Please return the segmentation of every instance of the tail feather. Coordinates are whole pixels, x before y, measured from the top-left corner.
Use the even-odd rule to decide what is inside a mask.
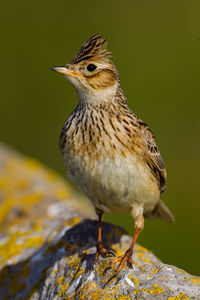
[[[164,220],[168,222],[173,222],[175,221],[174,217],[170,211],[161,199],[158,203],[152,212],[148,212],[144,214],[145,217],[151,219],[159,218]]]

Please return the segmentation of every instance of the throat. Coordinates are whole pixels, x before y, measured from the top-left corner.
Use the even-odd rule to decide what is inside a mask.
[[[103,89],[94,90],[92,89],[85,91],[87,90],[80,90],[78,91],[79,99],[79,105],[82,107],[92,108],[96,108],[104,106],[105,107],[109,107],[110,104],[127,104],[127,101],[122,89],[121,88],[119,84],[116,84],[116,85]]]

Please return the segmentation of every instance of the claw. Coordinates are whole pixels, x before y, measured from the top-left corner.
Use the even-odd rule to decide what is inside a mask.
[[[124,256],[117,256],[112,262],[110,267],[113,268],[114,265],[120,261],[123,257]]]
[[[127,262],[127,266],[132,269],[134,267],[132,266],[133,262],[131,256],[132,258],[132,250],[130,249],[129,248],[123,256],[119,256],[114,259],[111,264],[110,268],[112,268],[114,265],[115,264],[120,261],[120,262],[115,272],[109,279],[106,283],[106,285],[110,283],[114,278],[117,278],[121,270]]]
[[[96,263],[99,257],[99,255],[103,255],[101,256],[106,257],[116,256],[115,252],[109,249],[108,250],[104,247],[102,242],[101,241],[97,243],[97,250],[94,261],[94,265]]]
[[[111,256],[115,256],[116,257],[117,256],[115,252],[112,250],[110,249],[105,250],[107,251],[106,256],[111,257]]]
[[[129,248],[121,259],[116,271],[116,274],[117,272],[118,274],[127,262],[127,265],[132,267],[132,258],[133,250],[130,248]]]
[[[115,274],[110,278],[113,279],[115,277],[117,277],[121,270],[127,262],[128,267],[131,268],[132,268],[132,263],[133,263],[132,259],[133,249],[138,236],[139,236],[140,232],[141,232],[141,228],[140,227],[136,227],[136,228],[131,244],[129,248],[122,257],[118,257],[118,258],[114,260],[111,266],[112,267],[119,259],[120,261],[120,262],[117,268]],[[140,214],[137,218],[141,217],[141,215]],[[143,221],[143,217],[142,215],[142,219]]]
[[[133,253],[132,249],[129,248],[123,256],[119,256],[114,259],[111,264],[111,268],[117,263],[119,262],[119,264],[117,268],[115,273],[114,274],[110,279],[111,280],[116,277],[117,277],[121,270],[124,266],[126,263],[128,267],[132,269],[133,268],[132,263],[133,265],[132,255],[132,251]]]

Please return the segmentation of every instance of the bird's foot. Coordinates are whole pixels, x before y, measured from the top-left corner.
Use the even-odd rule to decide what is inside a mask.
[[[132,268],[133,261],[132,258],[133,250],[129,248],[125,253],[123,256],[119,256],[114,259],[111,264],[111,268],[117,263],[119,262],[119,264],[116,270],[115,275],[118,275],[121,270],[124,266],[126,263],[129,268]]]
[[[106,285],[110,283],[111,281],[117,277],[124,266],[126,263],[128,267],[132,269],[132,263],[133,265],[132,257],[133,251],[130,247],[123,256],[119,256],[115,258],[111,264],[110,268],[112,268],[114,265],[115,264],[119,262],[119,264],[115,272],[114,273],[109,279],[106,283]]]
[[[98,260],[99,256],[102,255],[104,257],[116,256],[115,252],[109,249],[107,249],[104,247],[102,242],[98,242],[97,245],[97,249],[94,261],[94,265]]]

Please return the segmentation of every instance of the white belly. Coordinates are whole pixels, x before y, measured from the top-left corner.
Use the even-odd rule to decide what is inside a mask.
[[[123,212],[121,213],[131,212],[134,202],[139,202],[144,207],[144,212],[153,210],[160,197],[159,189],[155,179],[151,175],[149,170],[145,166],[145,164],[140,163],[136,156],[131,155],[125,158],[117,153],[114,159],[105,154],[98,159],[93,159],[93,157],[84,156],[82,157],[70,154],[70,152],[66,151],[64,157],[64,161],[68,171],[69,178],[80,187],[89,199],[93,202],[94,206],[109,213],[114,212]]]

